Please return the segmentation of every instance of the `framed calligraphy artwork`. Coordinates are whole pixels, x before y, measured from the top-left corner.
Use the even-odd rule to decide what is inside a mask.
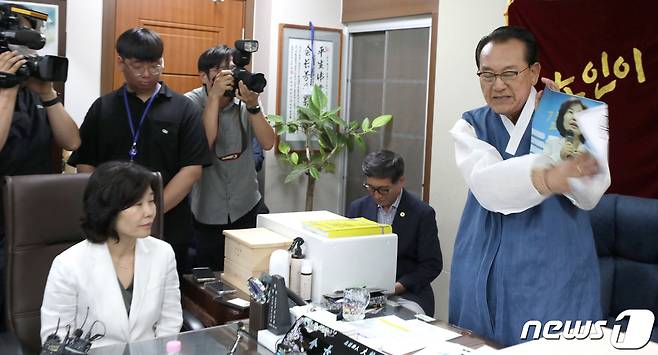
[[[337,107],[340,101],[341,56],[342,52],[342,30],[330,28],[316,27],[311,31],[311,27],[298,25],[280,24],[279,31],[279,45],[277,95],[277,114],[281,115],[286,121],[294,121],[297,117],[297,106],[307,106],[311,96],[313,85],[319,85],[328,98],[328,108]],[[286,133],[284,137],[292,146],[294,150],[300,149],[303,145],[305,138],[302,133]]]

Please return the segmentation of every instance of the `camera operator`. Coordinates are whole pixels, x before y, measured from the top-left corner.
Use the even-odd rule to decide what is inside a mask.
[[[198,72],[203,85],[185,94],[203,110],[203,119],[207,142],[214,157],[212,166],[205,167],[201,178],[192,189],[191,201],[198,241],[197,250],[197,265],[207,266],[215,270],[223,270],[224,241],[223,230],[255,227],[257,214],[267,212],[258,188],[254,159],[252,141],[254,136],[264,150],[272,149],[276,138],[274,131],[267,121],[259,104],[259,94],[249,89],[241,79],[235,88],[236,80],[233,75],[232,55],[237,54],[224,44],[207,50],[198,58]]]
[[[52,157],[53,140],[57,147],[69,150],[75,150],[81,144],[77,126],[71,117],[65,110],[51,82],[45,82],[31,77],[25,83],[6,88],[0,88],[0,179],[5,176],[39,174],[55,173]],[[18,51],[6,51],[0,54],[0,73],[14,75],[26,61]],[[2,202],[0,202],[0,277],[4,277],[4,216]],[[23,17],[19,17],[21,26],[35,29],[36,24]],[[4,282],[0,282],[0,306],[4,303]],[[0,190],[0,201],[2,201],[2,190]]]

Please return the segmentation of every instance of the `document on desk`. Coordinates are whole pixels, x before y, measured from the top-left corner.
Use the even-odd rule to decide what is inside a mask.
[[[447,341],[460,335],[454,332],[431,325],[418,320],[412,320],[406,321],[396,316],[391,316],[379,317],[356,322],[351,322],[357,329],[357,333],[354,338],[365,345],[377,350],[388,354],[397,355],[408,354],[425,348],[429,345]]]

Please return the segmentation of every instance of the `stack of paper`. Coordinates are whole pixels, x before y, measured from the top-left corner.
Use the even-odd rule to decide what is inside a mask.
[[[418,320],[412,320],[406,321],[396,316],[386,316],[355,322],[351,322],[357,330],[357,334],[354,338],[365,345],[382,352],[394,355],[400,355],[412,353],[420,350],[432,345],[437,345],[446,344],[445,341],[460,336],[458,333],[425,323]]]
[[[302,223],[304,228],[317,234],[330,238],[335,238],[373,235],[388,234],[392,233],[392,226],[385,224],[381,224],[369,220],[361,217],[359,218],[345,219],[320,220],[306,221]]]

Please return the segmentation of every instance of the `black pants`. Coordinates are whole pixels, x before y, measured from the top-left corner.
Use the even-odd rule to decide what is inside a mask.
[[[223,234],[224,230],[255,228],[257,215],[269,213],[269,210],[265,204],[263,198],[246,214],[235,221],[231,221],[227,224],[221,225],[213,225],[200,223],[195,218],[194,225],[196,230],[197,244],[196,257],[196,267],[208,267],[216,271],[223,271],[225,247],[225,238]]]

